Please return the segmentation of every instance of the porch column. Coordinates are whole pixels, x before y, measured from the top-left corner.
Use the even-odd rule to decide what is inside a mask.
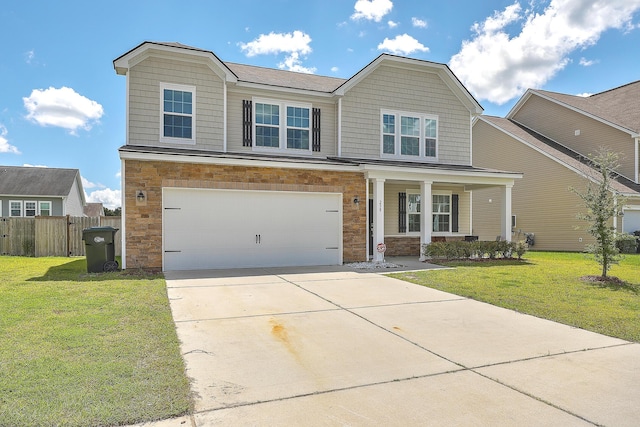
[[[373,262],[384,262],[384,254],[377,251],[377,245],[384,242],[384,179],[377,178],[373,180],[373,210],[371,213],[373,221]]]
[[[419,257],[422,262],[425,258],[422,253],[422,249],[423,245],[431,243],[432,229],[432,197],[431,193],[432,189],[432,181],[424,181],[420,183],[421,201],[420,230],[420,250]]]
[[[512,213],[512,185],[505,185],[502,190],[502,204],[501,227],[501,237],[507,241],[511,241],[512,239],[511,221]]]

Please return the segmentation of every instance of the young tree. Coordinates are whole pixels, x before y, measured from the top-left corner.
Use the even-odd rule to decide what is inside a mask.
[[[587,232],[595,238],[595,243],[588,245],[586,249],[589,253],[593,254],[595,259],[602,267],[602,277],[606,278],[609,270],[613,264],[617,264],[621,258],[619,251],[615,243],[615,230],[612,226],[612,218],[621,215],[624,198],[612,188],[613,173],[618,167],[619,155],[602,147],[595,156],[590,159],[591,165],[598,175],[593,177],[596,182],[589,181],[585,192],[580,192],[573,188],[570,189],[582,199],[586,208],[586,213],[578,213],[577,218],[588,222]]]

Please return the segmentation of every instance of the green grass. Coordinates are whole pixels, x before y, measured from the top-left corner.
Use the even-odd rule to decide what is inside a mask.
[[[167,418],[188,413],[192,407],[189,385],[167,297],[163,275],[125,272],[87,274],[85,258],[30,258],[1,256],[0,261],[0,426],[113,426]]]
[[[630,341],[640,342],[640,255],[627,255],[621,263],[612,267],[609,274],[622,280],[622,284],[605,284],[582,281],[580,277],[600,274],[600,266],[584,254],[574,253],[528,252],[522,262],[514,261],[458,262],[449,264],[453,269],[391,274],[391,276],[422,285],[558,322]]]

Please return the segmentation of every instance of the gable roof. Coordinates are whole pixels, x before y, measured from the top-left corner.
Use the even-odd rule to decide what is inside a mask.
[[[446,64],[404,57],[383,53],[349,79],[340,78],[234,63],[222,61],[211,51],[189,46],[175,42],[154,42],[146,41],[112,61],[117,74],[126,75],[127,70],[145,57],[146,51],[167,52],[177,53],[187,51],[205,61],[209,61],[208,65],[215,71],[222,71],[226,80],[241,85],[254,85],[293,90],[309,91],[326,95],[336,95],[341,96],[372,72],[383,63],[430,72],[437,74],[462,103],[474,114],[481,114],[483,109],[479,103],[454,74]]]
[[[529,89],[506,116],[511,119],[531,95],[536,95],[557,103],[576,111],[607,123],[629,133],[634,137],[640,136],[640,80],[619,87],[585,97],[577,96],[542,90]]]
[[[69,195],[73,187],[74,181],[78,181],[79,189],[84,200],[82,185],[80,179],[80,173],[78,169],[70,169],[27,167],[0,166],[0,195],[7,196],[42,196],[65,197]]]
[[[83,210],[84,214],[89,217],[93,217],[104,216],[104,208],[103,203],[88,203],[84,206]]]
[[[513,138],[579,174],[585,177],[590,178],[597,177],[599,173],[592,167],[588,158],[550,139],[545,137],[530,129],[525,127],[510,119],[483,115],[479,119],[509,135]],[[612,184],[613,188],[620,193],[627,195],[635,193],[635,195],[640,194],[640,185],[635,183],[627,178],[618,174],[613,173],[615,181]]]

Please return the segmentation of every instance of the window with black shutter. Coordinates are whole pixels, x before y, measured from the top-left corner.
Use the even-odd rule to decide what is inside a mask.
[[[243,146],[252,146],[252,140],[253,142],[252,133],[252,100],[243,100]]]
[[[401,234],[406,232],[406,193],[401,191],[398,195],[398,210],[399,214],[398,219],[398,230]]]
[[[312,111],[312,151],[317,152],[321,152],[320,138],[321,134],[320,133],[320,129],[321,113],[319,108],[313,108]]]
[[[459,194],[452,194],[451,207],[451,231],[456,234],[459,230]]]

